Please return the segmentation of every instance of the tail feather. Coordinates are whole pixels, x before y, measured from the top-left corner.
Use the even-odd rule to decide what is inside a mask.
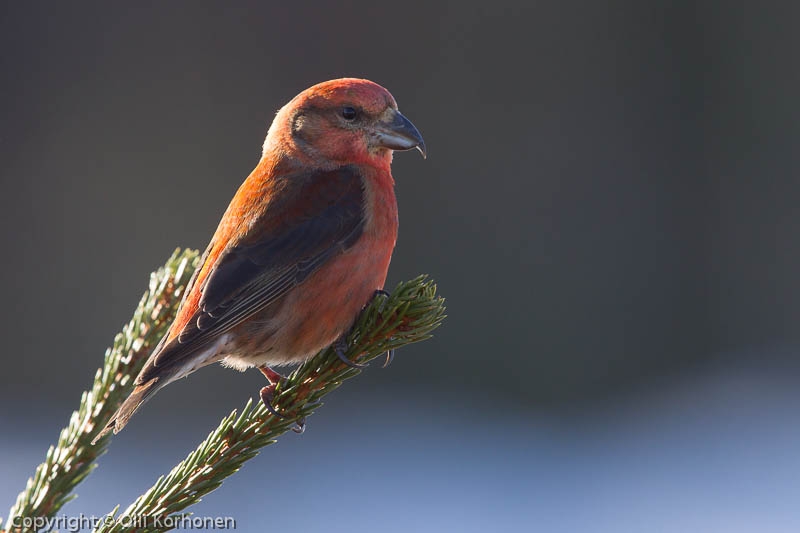
[[[102,431],[93,439],[92,444],[94,444],[102,437],[111,431],[116,434],[123,429],[136,411],[151,397],[169,381],[162,381],[159,377],[155,377],[143,384],[136,386],[130,395],[116,412]]]

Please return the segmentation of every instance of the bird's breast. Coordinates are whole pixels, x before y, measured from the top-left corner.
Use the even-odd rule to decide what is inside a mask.
[[[352,246],[330,259],[298,286],[287,294],[276,308],[268,311],[268,327],[259,326],[259,317],[255,317],[250,334],[242,336],[253,345],[248,348],[241,346],[233,352],[246,352],[258,354],[254,357],[229,356],[227,362],[233,366],[242,367],[254,364],[283,364],[301,362],[331,344],[352,326],[361,310],[371,299],[377,289],[383,288],[397,236],[398,224],[398,213],[391,175],[388,180],[378,181],[365,176],[364,187],[364,227],[360,236]]]
[[[284,327],[279,335],[286,347],[287,352],[297,354],[302,360],[329,345],[350,328],[363,307],[369,302],[377,289],[383,289],[397,236],[398,218],[396,201],[392,183],[379,182],[366,175],[365,184],[365,222],[362,234],[355,243],[341,254],[333,258],[307,279],[290,297],[292,302],[282,308],[286,311]]]
[[[394,181],[390,174],[368,173],[364,176],[364,203],[365,223],[364,232],[367,237],[378,240],[391,240],[393,248],[396,241],[398,226],[398,210],[394,188]]]

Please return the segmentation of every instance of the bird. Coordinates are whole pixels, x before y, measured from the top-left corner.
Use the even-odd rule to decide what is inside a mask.
[[[401,113],[392,94],[382,86],[366,79],[342,78],[319,83],[303,91],[278,110],[266,136],[259,162],[240,186],[223,215],[185,291],[172,323],[145,363],[134,382],[135,387],[94,441],[111,431],[115,434],[122,430],[136,411],[163,387],[215,362],[241,371],[256,367],[270,383],[260,391],[262,401],[277,416],[269,401],[281,376],[273,367],[301,363],[333,343],[339,356],[352,366],[341,349],[343,340],[362,310],[383,289],[398,233],[398,210],[391,167],[394,151],[418,150],[424,159],[428,152],[419,130]]]

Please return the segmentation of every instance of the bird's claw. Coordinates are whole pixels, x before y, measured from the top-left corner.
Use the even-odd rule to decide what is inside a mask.
[[[346,365],[353,368],[363,369],[370,365],[366,364],[361,364],[351,361],[345,354],[347,348],[346,335],[338,340],[334,346],[334,350],[339,359]],[[393,349],[387,351],[386,359],[383,365],[383,369],[390,365],[394,358],[395,350]],[[373,295],[373,299],[379,296],[390,297],[390,293],[382,289],[376,289]]]
[[[392,362],[394,358],[395,353],[395,349],[389,349],[386,354],[386,358],[384,363],[381,368],[387,368]]]
[[[396,351],[392,349],[387,351],[386,355],[386,359],[381,368],[385,368],[389,366],[392,362]],[[383,289],[376,289],[373,295],[373,299],[379,296],[383,296],[388,299],[391,295],[389,292]],[[383,310],[383,305],[380,309]]]
[[[260,397],[262,402],[266,408],[271,414],[280,419],[288,419],[286,415],[280,413],[273,407],[272,402],[274,398],[274,394],[277,384],[286,378],[266,365],[258,368],[271,384],[260,389]],[[290,429],[296,433],[301,434],[305,431],[306,424],[304,416],[296,421],[296,425]]]
[[[389,292],[383,289],[375,289],[373,297],[376,297],[380,295],[384,296],[388,299],[391,295]]]
[[[334,345],[334,350],[339,359],[346,365],[350,367],[355,368],[361,369],[366,368],[369,364],[362,364],[356,363],[352,361],[346,356],[345,351],[347,347],[346,342],[343,337]]]
[[[284,419],[288,417],[276,411],[272,405],[272,401],[274,398],[274,392],[276,387],[276,383],[270,383],[270,385],[263,387],[260,391],[260,397],[262,402],[268,411],[277,418]]]
[[[297,434],[303,434],[306,428],[306,417],[302,417],[296,421],[296,425],[291,430]]]

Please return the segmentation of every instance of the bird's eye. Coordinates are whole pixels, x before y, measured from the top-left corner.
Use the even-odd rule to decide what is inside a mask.
[[[348,121],[352,121],[356,119],[357,113],[354,107],[346,106],[341,109],[341,115],[344,119]]]

